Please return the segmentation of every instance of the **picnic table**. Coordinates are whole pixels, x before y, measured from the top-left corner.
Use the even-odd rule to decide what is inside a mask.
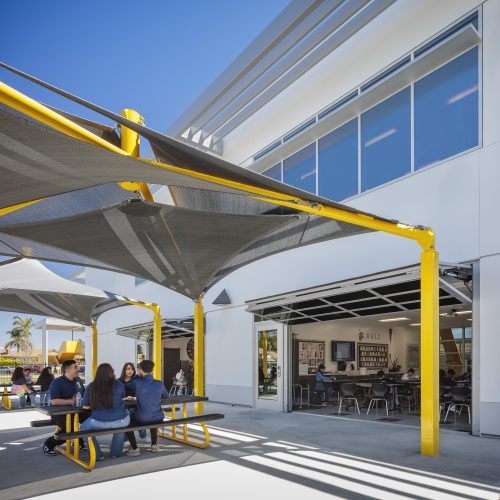
[[[56,450],[69,459],[88,470],[92,470],[95,464],[95,450],[91,439],[89,439],[89,463],[80,460],[79,438],[95,436],[135,430],[159,427],[158,435],[163,438],[175,441],[198,448],[208,448],[210,441],[210,436],[205,421],[223,418],[223,415],[215,414],[189,416],[187,404],[192,403],[197,403],[208,401],[207,397],[201,396],[179,395],[171,395],[160,404],[166,418],[161,424],[139,425],[125,429],[108,429],[104,431],[80,431],[80,415],[91,413],[90,409],[68,405],[47,406],[33,408],[49,417],[65,415],[66,421],[66,429],[64,433],[56,431],[59,438],[66,441],[65,448],[57,446]],[[199,423],[204,434],[204,441],[194,441],[189,437],[188,427],[189,423]],[[126,408],[134,408],[138,405],[135,400],[127,400],[123,402]],[[54,425],[50,420],[32,422],[32,426]],[[182,404],[182,418],[177,418],[176,414],[177,410],[176,405]],[[179,438],[177,426],[182,426]],[[170,433],[165,429],[169,427]]]

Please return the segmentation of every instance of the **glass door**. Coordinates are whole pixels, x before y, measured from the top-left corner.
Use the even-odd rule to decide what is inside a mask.
[[[255,355],[254,400],[256,408],[261,408],[274,409],[278,411],[284,411],[284,384],[283,357],[284,332],[287,330],[282,324],[271,322],[260,322],[255,324],[255,334],[254,349]]]

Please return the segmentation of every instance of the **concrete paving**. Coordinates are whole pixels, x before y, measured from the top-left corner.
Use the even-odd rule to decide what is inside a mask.
[[[419,429],[412,425],[334,417],[330,415],[298,412],[287,414],[208,403],[205,411],[225,414],[226,418],[211,425],[212,445],[208,450],[200,450],[160,439],[161,453],[151,455],[144,446],[140,458],[124,457],[99,462],[93,472],[88,472],[61,456],[47,457],[41,454],[41,443],[51,433],[50,428],[32,429],[28,421],[44,417],[36,411],[0,412],[0,497],[4,500],[27,498],[57,498],[70,495],[72,499],[172,496],[188,499],[201,495],[209,498],[226,499],[285,498],[289,499],[356,498],[434,498],[439,500],[457,498],[500,498],[500,439],[474,437],[466,433],[447,430],[441,431],[441,455],[437,457],[422,457],[419,453]],[[103,438],[104,452],[110,439]]]

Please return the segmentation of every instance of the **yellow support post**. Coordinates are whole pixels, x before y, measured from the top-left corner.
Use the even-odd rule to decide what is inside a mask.
[[[155,304],[151,307],[154,313],[153,336],[153,360],[155,364],[154,369],[154,378],[158,380],[162,380],[162,322],[160,312],[160,307]]]
[[[4,387],[4,389],[2,397],[2,406],[3,406],[5,410],[11,410],[12,408],[12,404],[11,400],[7,387]]]
[[[121,126],[121,148],[131,156],[138,159],[140,152],[140,135],[127,127]],[[154,201],[154,199],[147,183],[121,182],[118,184],[123,188],[132,191],[140,190],[145,200],[150,201]],[[145,119],[136,111],[132,109],[125,109],[121,111],[121,116],[136,123],[143,124]]]
[[[439,405],[439,381],[438,377],[439,359],[439,253],[432,248],[424,250],[421,254],[421,454],[425,455],[434,456],[439,454],[439,422],[440,418]]]
[[[98,333],[97,328],[96,321],[93,320],[92,323],[92,379],[96,378],[95,377],[96,372],[98,364]]]
[[[196,396],[204,396],[204,319],[203,304],[202,302],[203,296],[200,296],[195,303],[194,312],[194,392]],[[203,414],[203,402],[196,402],[194,410],[195,414]]]

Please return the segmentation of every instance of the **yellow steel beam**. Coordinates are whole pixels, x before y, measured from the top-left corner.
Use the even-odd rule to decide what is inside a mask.
[[[162,376],[162,321],[160,311],[160,307],[156,304],[145,303],[127,299],[122,299],[120,301],[133,305],[146,308],[152,311],[154,315],[153,324],[153,361],[155,365],[153,373],[154,378],[161,380]]]
[[[26,207],[39,202],[43,200],[45,198],[41,198],[36,200],[30,201],[16,205],[15,205],[0,209],[0,216],[3,216],[7,214]]]
[[[121,148],[135,158],[139,157],[140,153],[140,137],[138,133],[126,127],[121,126]],[[130,191],[135,191],[139,190],[145,199],[149,201],[155,201],[147,183],[125,182],[120,182],[119,185],[123,188]],[[140,124],[144,124],[144,119],[137,111],[130,109],[122,110],[121,115],[129,120]]]
[[[98,364],[98,334],[96,321],[93,320],[92,323],[92,379],[96,378],[95,377],[96,372]]]
[[[194,312],[194,394],[197,396],[204,396],[204,318],[203,305],[202,301],[203,297],[201,295],[195,303]],[[195,402],[195,414],[203,414],[203,402]]]
[[[160,309],[158,305],[153,305],[154,319],[153,342],[153,359],[155,364],[154,371],[154,377],[158,380],[162,380],[162,329],[161,320]]]
[[[54,111],[10,87],[2,82],[0,82],[0,102],[65,134],[79,140],[102,147],[118,154],[126,156],[130,156],[129,154],[105,140]]]
[[[433,456],[439,454],[439,422],[440,418],[439,405],[439,381],[438,377],[439,359],[439,253],[432,248],[421,253],[421,454]]]

